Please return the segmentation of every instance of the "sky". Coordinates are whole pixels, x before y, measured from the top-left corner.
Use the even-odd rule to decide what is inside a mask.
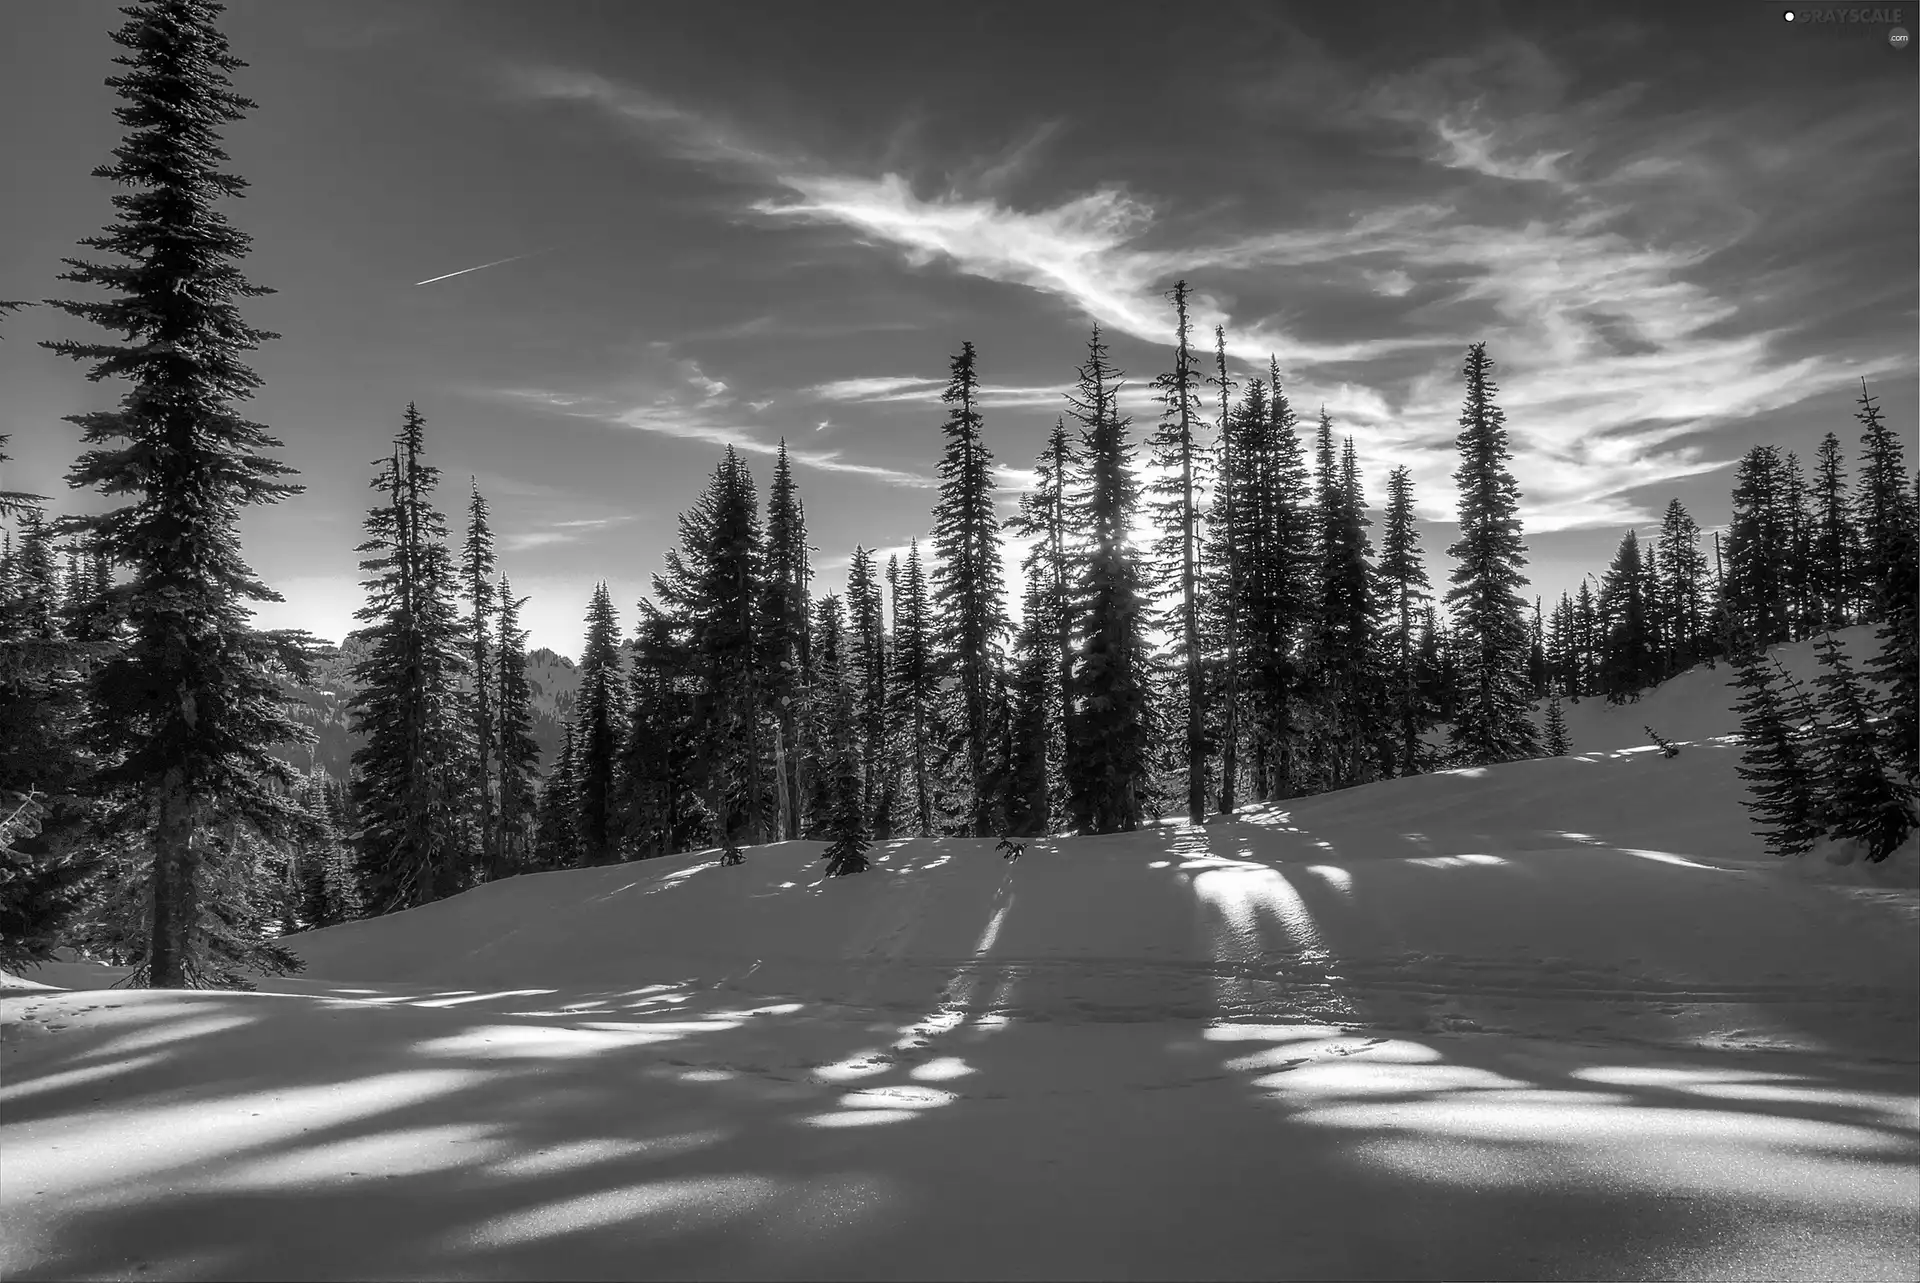
[[[533,643],[575,654],[592,585],[605,579],[626,624],[727,443],[741,451],[764,489],[783,436],[805,501],[821,591],[839,590],[856,543],[890,555],[929,531],[947,365],[964,340],[977,347],[988,437],[1011,509],[1098,323],[1128,381],[1137,440],[1157,416],[1147,384],[1172,362],[1171,284],[1189,281],[1199,333],[1225,325],[1232,374],[1243,381],[1277,359],[1290,400],[1309,425],[1323,406],[1356,446],[1371,503],[1394,465],[1412,469],[1431,576],[1445,587],[1464,350],[1484,339],[1497,366],[1536,592],[1554,600],[1678,497],[1709,530],[1725,522],[1733,462],[1763,441],[1810,455],[1827,430],[1856,450],[1862,377],[1913,451],[1920,347],[1920,140],[1914,47],[1891,48],[1885,22],[1787,21],[1773,0],[1656,4],[972,3],[524,4],[485,0],[333,0],[328,5],[237,4],[222,18],[256,111],[226,132],[232,168],[252,185],[224,211],[255,240],[244,271],[277,293],[246,304],[248,321],[282,335],[253,355],[265,385],[248,410],[279,436],[307,491],[244,520],[247,556],[286,602],[260,606],[259,621],[340,639],[361,601],[355,552],[374,474],[410,400],[422,411],[450,522],[461,525],[470,483],[483,491]],[[0,13],[0,298],[75,297],[59,261],[111,217],[109,183],[89,176],[120,138],[108,88],[115,6],[95,0],[12,0]],[[52,496],[59,511],[102,506],[64,484],[78,435],[61,417],[107,406],[121,393],[38,343],[98,333],[43,306],[11,317],[0,345],[0,431],[13,435],[3,486]]]

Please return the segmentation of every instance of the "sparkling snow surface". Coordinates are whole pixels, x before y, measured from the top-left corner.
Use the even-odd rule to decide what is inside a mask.
[[[987,839],[882,844],[869,874],[823,883],[814,842],[756,848],[734,869],[706,854],[512,879],[409,913],[292,938],[310,969],[251,994],[114,991],[110,968],[54,963],[8,983],[0,1057],[0,1274],[8,1279],[1027,1278],[1920,1278],[1920,953],[1914,849],[1869,869],[1828,851],[1783,869],[1746,834],[1724,670],[1686,675],[1634,705],[1568,707],[1577,756],[1399,781],[1126,835],[1035,842],[1010,866]],[[1642,747],[1644,722],[1683,744],[1677,759]]]

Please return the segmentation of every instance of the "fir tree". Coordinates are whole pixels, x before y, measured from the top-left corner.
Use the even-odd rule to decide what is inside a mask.
[[[216,207],[220,198],[240,196],[245,181],[225,172],[219,129],[255,106],[231,90],[228,75],[242,66],[214,23],[222,7],[207,0],[147,0],[123,10],[129,20],[111,37],[128,52],[108,84],[124,102],[114,113],[127,132],[111,163],[92,172],[131,189],[113,196],[118,220],[81,244],[124,260],[113,264],[70,259],[60,279],[110,291],[106,301],[52,301],[61,310],[126,338],[119,344],[55,341],[50,349],[91,365],[91,379],[124,378],[133,384],[116,409],[70,416],[87,446],[69,473],[69,483],[134,501],[71,524],[94,537],[130,580],[113,588],[113,613],[125,622],[125,642],[92,673],[99,747],[107,759],[96,785],[138,801],[120,813],[143,817],[152,854],[146,952],[140,973],[153,988],[184,988],[225,974],[207,930],[203,885],[219,880],[230,845],[198,840],[203,829],[229,815],[269,835],[292,832],[303,818],[285,794],[292,772],[268,750],[304,736],[271,672],[278,658],[291,654],[277,637],[250,629],[247,602],[280,600],[243,561],[237,532],[242,509],[295,495],[290,468],[269,456],[280,444],[234,408],[261,383],[241,358],[272,335],[245,325],[235,300],[263,295],[236,267],[250,242]]]
[[[832,751],[830,759],[831,807],[826,830],[831,840],[823,855],[827,877],[839,877],[866,871],[870,865],[867,854],[869,838],[861,795],[863,786],[860,765],[858,720],[849,684],[842,678],[831,691],[830,740]]]
[[[1558,685],[1549,687],[1545,731],[1545,751],[1548,756],[1567,756],[1570,747]]]
[[[926,837],[936,832],[931,760],[935,735],[935,708],[938,691],[934,630],[926,582],[916,540],[910,543],[907,560],[894,596],[894,642],[890,658],[893,667],[891,711],[896,735],[905,756],[904,770],[911,792],[915,832]]]
[[[1722,601],[1732,623],[1753,646],[1766,647],[1789,639],[1791,632],[1790,570],[1792,554],[1792,522],[1786,487],[1787,467],[1779,449],[1770,445],[1755,445],[1744,455],[1736,472],[1725,550],[1725,577]]]
[[[1705,650],[1705,559],[1699,548],[1699,527],[1678,498],[1671,500],[1663,517],[1658,549],[1662,585],[1660,600],[1665,622],[1663,630],[1669,654],[1666,672],[1685,671],[1702,657]]]
[[[1846,627],[1854,617],[1859,551],[1856,530],[1851,519],[1841,442],[1836,433],[1828,432],[1821,442],[1809,495],[1812,525],[1808,568],[1809,584],[1816,611],[1815,628],[1828,630]]]
[[[1130,419],[1117,410],[1122,376],[1106,364],[1106,348],[1096,327],[1089,341],[1089,356],[1080,368],[1077,394],[1070,396],[1071,415],[1080,423],[1084,494],[1073,510],[1087,548],[1080,579],[1076,612],[1082,632],[1075,673],[1075,737],[1068,750],[1076,765],[1070,774],[1077,788],[1070,807],[1080,832],[1131,831],[1139,826],[1148,779],[1147,605],[1143,573],[1129,539],[1140,492],[1127,435]]]
[[[1877,630],[1878,650],[1867,671],[1878,689],[1882,752],[1890,768],[1909,785],[1920,785],[1920,599],[1920,532],[1910,523],[1896,531],[1882,551],[1885,573],[1877,602],[1881,623]],[[1911,500],[1920,511],[1920,478]]]
[[[1610,703],[1617,704],[1637,695],[1650,681],[1653,661],[1648,635],[1645,584],[1636,532],[1628,531],[1623,537],[1601,588],[1600,611],[1609,622],[1601,658],[1600,689]]]
[[[633,640],[627,735],[622,754],[620,775],[627,838],[642,857],[662,855],[683,849],[695,827],[694,778],[689,768],[695,758],[693,736],[697,678],[689,677],[698,667],[684,634],[671,619],[657,613],[647,617],[643,609],[643,620]]]
[[[1190,347],[1186,281],[1180,280],[1171,294],[1176,314],[1176,341],[1173,369],[1154,381],[1163,405],[1161,423],[1150,441],[1154,449],[1149,463],[1164,474],[1151,488],[1157,499],[1150,509],[1162,533],[1155,547],[1161,573],[1170,583],[1175,600],[1175,654],[1184,674],[1183,700],[1186,724],[1184,753],[1187,782],[1187,810],[1190,823],[1202,823],[1206,812],[1207,735],[1200,632],[1199,495],[1203,482],[1204,448],[1196,436],[1198,386],[1201,380]]]
[[[575,722],[569,718],[564,725],[561,746],[552,768],[543,784],[537,808],[535,843],[535,862],[544,869],[566,868],[578,864],[581,848],[577,833],[578,803],[575,784],[576,740]]]
[[[1031,587],[1037,582],[1042,594],[1038,608],[1054,629],[1055,687],[1042,708],[1049,719],[1046,729],[1049,761],[1057,764],[1049,783],[1049,810],[1064,806],[1068,789],[1064,774],[1073,713],[1074,583],[1077,577],[1072,529],[1071,480],[1079,465],[1062,417],[1051,431],[1046,448],[1037,459],[1035,487],[1021,497],[1017,511],[1006,523],[1010,533],[1033,542],[1021,565]]]
[[[1860,463],[1855,502],[1861,552],[1859,590],[1861,598],[1876,619],[1879,615],[1881,590],[1894,573],[1901,540],[1913,530],[1917,516],[1907,490],[1901,439],[1886,426],[1879,406],[1867,390],[1864,378],[1856,417],[1863,426]]]
[[[1823,672],[1815,683],[1822,693],[1826,716],[1821,732],[1819,781],[1825,795],[1827,830],[1835,840],[1858,842],[1868,862],[1884,861],[1920,824],[1915,811],[1916,788],[1884,759],[1881,734],[1870,724],[1867,704],[1859,681],[1837,639],[1829,632],[1815,645]]]
[[[1789,724],[1786,702],[1762,652],[1742,646],[1733,655],[1734,683],[1743,694],[1736,708],[1741,717],[1742,755],[1737,774],[1750,783],[1745,805],[1759,827],[1754,831],[1773,853],[1780,856],[1803,855],[1823,833],[1817,796],[1817,764],[1809,737]]]
[[[952,748],[963,754],[969,791],[968,826],[973,837],[992,833],[995,804],[988,782],[994,744],[991,700],[1002,635],[1006,632],[998,522],[994,511],[992,457],[982,437],[974,347],[969,341],[952,361],[950,379],[942,399],[951,408],[944,429],[946,444],[939,470],[942,488],[934,513],[933,540],[937,561],[932,573],[934,600],[940,612],[940,653],[955,678],[959,712]]]
[[[851,728],[840,725],[843,702],[848,718],[852,717],[844,654],[845,632],[842,604],[838,594],[828,594],[812,603],[814,616],[811,638],[812,667],[807,678],[811,698],[812,744],[822,771],[822,786],[811,795],[810,830],[829,833],[838,823],[842,801],[842,732],[852,733]],[[856,788],[855,805],[860,804]]]
[[[1804,472],[1796,453],[1787,450],[1782,459],[1779,504],[1784,527],[1784,544],[1787,556],[1782,579],[1785,594],[1789,639],[1797,641],[1812,636],[1814,612],[1811,574],[1813,522],[1807,507],[1808,492]]]
[[[532,689],[527,674],[526,633],[519,625],[519,611],[527,599],[514,597],[509,583],[503,575],[496,591],[499,606],[498,639],[494,673],[494,743],[499,764],[499,803],[496,850],[498,858],[494,877],[523,871],[532,863],[540,750],[533,733]]]
[[[606,864],[617,856],[614,779],[616,758],[623,738],[625,713],[619,630],[607,585],[597,584],[586,614],[587,629],[579,667],[579,683],[576,694],[576,734],[573,784],[579,813],[576,825],[582,865]]]
[[[1424,734],[1432,725],[1431,710],[1420,696],[1416,655],[1416,621],[1429,597],[1429,583],[1419,548],[1413,503],[1413,485],[1409,468],[1402,466],[1391,470],[1388,486],[1389,500],[1383,529],[1379,572],[1388,622],[1383,644],[1390,660],[1391,714],[1397,748],[1396,770],[1401,776],[1414,774],[1425,768]]]
[[[1223,326],[1215,326],[1215,373],[1209,381],[1218,391],[1213,493],[1203,551],[1214,560],[1202,562],[1209,582],[1207,622],[1214,635],[1220,717],[1218,734],[1221,758],[1218,806],[1222,814],[1231,815],[1237,807],[1238,751],[1241,732],[1243,613],[1247,576],[1246,550],[1238,542],[1247,525],[1242,512],[1248,505],[1246,447],[1232,428],[1232,393],[1237,386],[1228,373]]]
[[[847,598],[847,675],[852,690],[862,769],[862,803],[873,833],[883,841],[891,836],[892,780],[895,774],[893,756],[888,740],[888,665],[882,597],[870,551],[857,545],[851,562]]]
[[[479,802],[480,847],[488,878],[500,876],[501,858],[494,803],[494,777],[496,725],[490,677],[493,671],[491,631],[495,604],[492,579],[497,566],[486,501],[477,488],[477,478],[470,478],[469,521],[461,568],[463,593],[470,612],[468,640],[473,685],[471,711],[475,791]]]
[[[1009,732],[1007,802],[1008,815],[1007,832],[1015,837],[1039,836],[1047,832],[1051,811],[1049,783],[1050,723],[1049,710],[1055,699],[1054,626],[1051,616],[1051,589],[1044,560],[1033,559],[1028,565],[1021,623],[1016,639],[1014,665],[1009,684]]]
[[[354,616],[366,625],[351,636],[366,645],[366,656],[352,670],[359,689],[349,703],[350,731],[364,740],[353,756],[356,809],[360,816],[359,849],[368,907],[377,913],[412,907],[465,889],[471,869],[471,850],[466,844],[464,803],[471,780],[469,729],[457,687],[468,664],[455,602],[456,577],[447,546],[445,519],[430,503],[440,472],[424,460],[424,418],[409,404],[393,457],[372,484],[383,496],[367,517],[368,540],[359,545],[367,602]]]
[[[757,637],[761,651],[760,668],[766,698],[775,720],[778,787],[782,794],[781,833],[790,840],[800,835],[804,784],[803,757],[799,750],[799,724],[808,622],[808,588],[809,568],[804,521],[783,438],[780,443],[767,508],[764,577]]]
[[[1509,468],[1504,414],[1493,399],[1497,390],[1484,342],[1472,345],[1462,371],[1467,389],[1457,441],[1463,459],[1455,477],[1458,484],[1461,536],[1449,551],[1458,562],[1446,600],[1454,608],[1463,639],[1463,698],[1449,736],[1452,752],[1463,765],[1493,763],[1535,756],[1537,747],[1524,689],[1527,642],[1518,587],[1526,582],[1520,568],[1527,562],[1518,514],[1519,491]]]

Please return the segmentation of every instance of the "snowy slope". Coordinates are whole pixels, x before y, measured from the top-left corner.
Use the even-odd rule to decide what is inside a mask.
[[[1620,711],[1594,705],[1579,756],[1397,781],[1134,834],[1034,842],[1014,865],[973,839],[881,845],[870,873],[824,881],[815,843],[757,847],[734,869],[705,854],[518,878],[403,914],[292,937],[309,970],[254,994],[163,994],[78,988],[111,981],[105,968],[49,966],[24,979],[77,986],[0,998],[0,1272],[11,1278],[1084,1278],[1911,1278],[1920,1273],[1920,951],[1906,866],[1823,880],[1787,874],[1746,833],[1725,686],[1687,676]],[[1623,715],[1687,742],[1675,759],[1604,734]]]

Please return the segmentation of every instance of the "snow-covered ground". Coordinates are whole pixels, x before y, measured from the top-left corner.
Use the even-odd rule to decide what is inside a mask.
[[[879,846],[871,873],[823,883],[815,843],[780,843],[723,869],[711,853],[514,879],[409,913],[292,938],[309,971],[251,994],[115,991],[109,968],[56,963],[23,977],[0,1003],[0,1273],[9,1278],[1920,1278],[1920,945],[1914,849],[1870,868],[1831,852],[1782,867],[1746,832],[1724,670],[1688,674],[1626,708],[1569,707],[1577,756],[1399,781],[1139,834],[1035,842],[1011,865],[982,840],[912,840]],[[1673,760],[1648,745],[1643,722],[1683,744]]]

